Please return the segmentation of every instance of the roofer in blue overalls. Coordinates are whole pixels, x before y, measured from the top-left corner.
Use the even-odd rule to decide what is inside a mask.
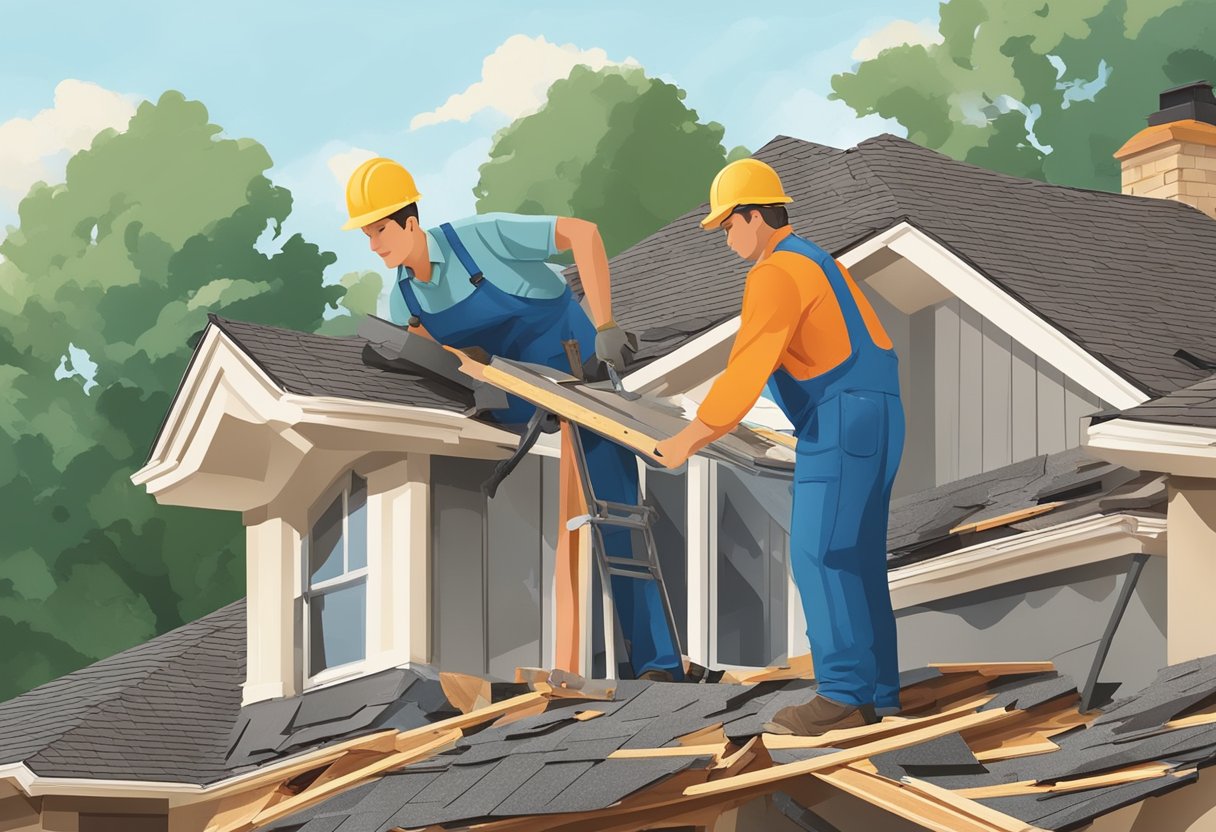
[[[886,542],[890,496],[904,444],[904,416],[900,400],[897,358],[891,341],[868,300],[845,269],[828,252],[792,232],[785,206],[790,201],[775,170],[757,159],[741,159],[723,168],[710,187],[710,212],[701,223],[705,229],[723,228],[729,248],[754,264],[746,279],[739,328],[726,368],[703,400],[695,421],[656,449],[667,466],[678,466],[705,444],[733,429],[757,401],[766,386],[792,424],[797,440],[789,545],[790,567],[804,605],[818,694],[808,702],[776,711],[768,730],[810,736],[875,721],[877,711],[898,711],[899,695],[896,631],[886,572]]]
[[[599,360],[623,369],[628,348],[626,335],[613,320],[607,256],[596,225],[578,218],[497,213],[476,216],[424,230],[419,223],[418,190],[406,168],[386,158],[373,158],[360,165],[349,178],[346,195],[350,218],[343,229],[361,228],[386,266],[397,270],[397,282],[391,294],[390,318],[439,343],[461,349],[477,347],[491,355],[572,371],[564,341],[577,341],[581,358],[587,363]],[[682,681],[682,658],[676,653],[656,582],[612,576],[612,592],[625,639],[629,641],[634,676],[651,680]],[[628,504],[638,504],[637,459],[632,452],[592,432],[580,431],[592,485],[599,499]],[[559,251],[572,251],[595,324],[579,304],[560,272],[545,262]],[[512,396],[506,409],[491,412],[503,424],[527,423],[535,407]],[[633,556],[629,530],[604,531],[605,544],[618,556]]]

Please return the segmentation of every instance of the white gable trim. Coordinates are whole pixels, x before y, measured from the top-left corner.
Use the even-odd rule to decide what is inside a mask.
[[[951,294],[1002,329],[1016,341],[1057,368],[1066,376],[1094,395],[1121,410],[1148,401],[1148,395],[1095,357],[1048,321],[1024,305],[961,259],[951,250],[908,222],[901,222],[843,253],[838,259],[847,269],[885,248],[899,255],[929,275]],[[739,319],[736,315],[674,351],[626,377],[625,384],[629,390],[649,391],[658,386],[664,377],[735,335],[739,327]]]
[[[1216,478],[1216,429],[1117,418],[1090,425],[1083,435],[1083,446],[1097,457],[1131,468],[1191,477]]]
[[[317,397],[286,393],[218,326],[209,326],[175,399],[149,461],[130,478],[164,503],[242,511],[268,503],[307,453],[328,443],[349,451],[353,443],[364,442],[367,452],[379,450],[438,452],[454,455],[497,457],[508,455],[519,439],[515,435],[457,413],[437,409],[321,396]],[[241,455],[264,452],[269,458],[263,477],[241,476]],[[226,429],[239,438],[242,447],[222,448]],[[227,458],[219,470],[207,471],[209,455],[214,460],[216,453]]]

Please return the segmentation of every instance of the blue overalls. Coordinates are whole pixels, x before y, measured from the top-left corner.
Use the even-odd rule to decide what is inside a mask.
[[[456,348],[479,347],[493,355],[567,371],[571,368],[562,341],[576,338],[583,358],[594,356],[596,329],[567,286],[562,294],[553,298],[524,298],[501,290],[483,275],[450,223],[439,227],[476,288],[469,296],[440,312],[425,312],[413,290],[411,274],[398,267],[398,285],[408,309],[437,341]],[[667,670],[678,680],[683,678],[681,657],[675,651],[656,583],[613,575],[611,589],[625,639],[630,640],[630,654],[635,676],[653,668]],[[592,484],[598,499],[628,504],[638,504],[637,460],[631,451],[584,428],[580,433]],[[535,410],[533,405],[515,396],[508,396],[508,408],[492,412],[493,419],[504,424],[525,424]],[[632,558],[632,540],[628,529],[603,530],[608,554]]]
[[[831,371],[801,382],[780,366],[768,383],[773,397],[794,426],[797,439],[794,494],[789,543],[791,570],[803,602],[819,695],[855,706],[871,703],[880,708],[899,706],[897,640],[886,569],[886,543],[890,495],[904,445],[904,417],[899,394],[898,359],[893,349],[882,349],[873,342],[845,278],[831,255],[816,245],[791,233],[774,248],[807,256],[823,270],[841,308],[851,348],[850,356]]]

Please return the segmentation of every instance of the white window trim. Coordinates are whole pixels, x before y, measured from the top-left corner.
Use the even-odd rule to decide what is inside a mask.
[[[318,518],[340,497],[342,504],[343,567],[347,567],[349,559],[349,499],[353,486],[353,477],[358,476],[364,480],[365,498],[365,513],[370,507],[370,490],[367,484],[367,478],[353,469],[346,469],[314,504],[309,514],[306,532],[301,538],[299,563],[300,569],[300,580],[297,597],[301,600],[301,633],[302,643],[300,672],[305,691],[364,674],[369,665],[372,620],[370,555],[372,530],[370,522],[365,538],[367,564],[356,570],[343,572],[340,576],[323,581],[316,585],[310,585],[309,568],[313,528]],[[310,597],[329,588],[356,584],[362,580],[365,594],[364,607],[365,611],[363,657],[358,660],[328,667],[318,673],[310,675],[311,651],[311,622]]]
[[[1180,476],[1216,478],[1216,429],[1193,426],[1115,418],[1090,425],[1082,434],[1082,445],[1087,451],[1102,459],[1139,470],[1155,471]]]

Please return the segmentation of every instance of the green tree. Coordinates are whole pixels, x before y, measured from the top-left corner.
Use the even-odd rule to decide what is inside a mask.
[[[1210,0],[1041,0],[1013,4],[1002,0],[948,0],[941,4],[940,45],[894,47],[832,79],[834,94],[861,115],[874,113],[900,121],[913,141],[960,159],[1003,172],[1076,186],[1120,190],[1119,166],[1111,154],[1146,124],[1145,116],[1155,110],[1158,92],[1194,80],[1216,80],[1216,19]]]
[[[338,304],[339,314],[326,320],[317,331],[322,334],[336,336],[348,336],[357,333],[360,320],[363,316],[376,314],[378,299],[384,287],[383,277],[380,273],[369,271],[345,273],[338,281],[344,292]]]
[[[568,77],[551,85],[544,107],[498,132],[475,189],[478,212],[503,211],[577,216],[598,223],[610,256],[634,244],[684,212],[705,201],[712,178],[729,159],[722,142],[725,128],[714,122],[704,123],[684,104],[685,92],[675,86],[647,76],[638,68],[608,68],[596,70],[577,65]],[[747,154],[742,148],[735,148],[730,158]]]
[[[254,245],[269,230],[277,240],[291,208],[291,195],[265,178],[272,159],[257,141],[223,138],[202,104],[169,91],[155,103],[143,102],[124,132],[106,131],[69,161],[63,185],[36,184],[19,206],[20,223],[0,245],[0,377],[7,393],[0,407],[0,617],[0,699],[200,616],[243,594],[243,535],[239,517],[160,505],[128,479],[144,460],[209,312],[309,331],[321,325],[324,308],[340,299],[342,286],[322,286],[322,270],[336,258],[294,234],[268,255]]]

